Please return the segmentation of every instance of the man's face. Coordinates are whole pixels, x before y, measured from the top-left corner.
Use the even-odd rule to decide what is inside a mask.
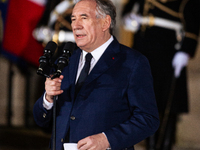
[[[71,24],[73,32],[77,46],[86,51],[89,52],[93,51],[95,49],[101,45],[103,41],[103,32],[102,25],[103,19],[97,18],[96,17],[96,3],[93,1],[86,0],[84,1],[78,2],[75,6],[73,10],[71,20],[72,20],[72,24]]]

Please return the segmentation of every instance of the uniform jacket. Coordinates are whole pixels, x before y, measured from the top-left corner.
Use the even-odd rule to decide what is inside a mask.
[[[154,81],[155,93],[158,106],[159,112],[163,112],[165,108],[167,101],[169,101],[169,94],[171,89],[172,77],[174,73],[172,66],[172,61],[174,56],[177,51],[174,47],[178,44],[176,33],[174,30],[169,29],[156,26],[141,26],[137,33],[134,34],[133,48],[139,51],[146,56],[150,63],[151,68]],[[130,13],[132,9],[136,2],[140,5],[139,9],[137,13],[143,16],[151,16],[178,22],[182,24],[184,28],[183,29],[184,35],[180,42],[180,46],[179,51],[186,52],[192,57],[195,55],[200,26],[200,0],[134,0],[130,0],[124,8],[123,15]],[[176,81],[176,85],[173,100],[172,112],[177,113],[188,112],[188,103],[187,84],[187,80],[186,67],[182,71],[181,75]]]
[[[147,59],[138,52],[120,44],[115,38],[114,40],[108,47],[90,73],[75,100],[74,94],[75,92],[75,80],[81,52],[81,49],[76,50],[70,58],[69,65],[63,70],[64,80],[63,78],[61,89],[63,89],[64,93],[60,95],[57,101],[56,136],[56,150],[61,150],[63,142],[67,132],[69,131],[69,142],[76,143],[85,137],[103,132],[106,134],[112,150],[120,150],[131,147],[137,143],[151,135],[157,130],[159,125],[158,112],[156,104],[150,67]],[[47,110],[42,107],[43,100],[42,95],[35,104],[33,112],[36,123],[42,127],[49,127],[52,123],[52,110]]]

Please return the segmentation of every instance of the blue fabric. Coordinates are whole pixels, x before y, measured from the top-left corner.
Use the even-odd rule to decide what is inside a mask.
[[[62,150],[62,143],[61,139],[64,139],[69,128],[70,132],[69,142],[76,143],[85,137],[103,132],[106,134],[112,150],[119,150],[131,147],[154,133],[158,129],[159,123],[159,118],[153,89],[153,85],[150,67],[147,58],[138,52],[120,44],[119,44],[116,38],[109,46],[87,77],[83,85],[76,98],[74,97],[75,89],[75,81],[81,50],[77,50],[70,58],[70,63],[63,71],[64,79],[63,79],[61,88],[65,92],[59,96],[59,100],[57,102],[57,116],[56,121],[57,125],[56,132],[56,150]],[[43,127],[51,126],[52,110],[46,111],[42,106],[42,96],[35,104],[33,112],[36,123]],[[46,113],[46,118],[43,118],[43,113]],[[74,119],[70,119],[71,116],[75,117]]]

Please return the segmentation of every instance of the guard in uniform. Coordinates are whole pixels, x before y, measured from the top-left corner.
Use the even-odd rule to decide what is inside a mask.
[[[171,150],[175,140],[177,116],[181,113],[189,112],[188,111],[187,76],[186,68],[189,58],[195,57],[194,56],[198,40],[200,21],[200,0],[130,0],[125,6],[122,14],[125,29],[133,32],[134,34],[133,48],[144,54],[148,59],[150,63],[154,80],[154,85],[158,108],[159,109],[161,124],[160,129],[153,135],[147,139],[147,150]]]
[[[33,30],[33,35],[36,40],[42,43],[45,47],[48,42],[52,40],[52,41],[56,42],[58,46],[58,50],[55,53],[53,57],[54,60],[58,58],[61,54],[63,48],[67,41],[68,42],[75,42],[74,36],[71,27],[71,17],[72,9],[74,5],[77,0],[48,0],[46,6],[46,8],[42,17],[34,31]]]

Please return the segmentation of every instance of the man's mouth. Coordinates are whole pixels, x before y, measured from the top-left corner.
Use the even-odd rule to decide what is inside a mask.
[[[79,38],[85,37],[87,35],[81,34],[77,34],[76,36]]]

